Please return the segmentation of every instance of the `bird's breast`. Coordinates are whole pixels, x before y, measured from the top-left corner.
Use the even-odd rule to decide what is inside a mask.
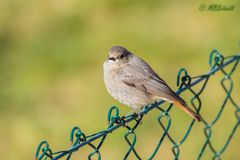
[[[121,103],[122,103],[131,107],[136,108],[144,106],[148,104],[152,103],[152,101],[146,93],[140,90],[139,90],[134,86],[130,86],[123,82],[119,76],[116,70],[109,70],[109,68],[105,70],[104,71],[104,81],[107,89],[110,94]]]

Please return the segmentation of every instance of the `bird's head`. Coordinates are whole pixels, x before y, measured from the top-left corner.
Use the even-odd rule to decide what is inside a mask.
[[[108,62],[114,65],[121,66],[127,64],[125,63],[129,63],[128,62],[131,57],[132,53],[128,51],[128,50],[121,46],[113,46],[109,51],[108,58]]]

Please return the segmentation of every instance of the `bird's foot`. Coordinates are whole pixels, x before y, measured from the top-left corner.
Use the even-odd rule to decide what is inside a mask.
[[[125,118],[127,117],[124,116],[120,117],[121,124],[122,122],[124,127],[128,127],[128,124],[125,120]]]

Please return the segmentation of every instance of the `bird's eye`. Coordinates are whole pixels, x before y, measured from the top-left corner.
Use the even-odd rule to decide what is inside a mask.
[[[120,59],[124,58],[124,54],[123,53],[120,57]]]

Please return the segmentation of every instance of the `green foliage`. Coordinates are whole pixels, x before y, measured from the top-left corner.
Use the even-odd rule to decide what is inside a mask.
[[[206,2],[194,1],[190,2],[178,1],[174,2],[150,1],[113,1],[109,0],[91,1],[87,0],[47,1],[39,1],[21,0],[17,1],[4,0],[0,2],[0,82],[1,86],[0,95],[0,135],[0,148],[2,152],[0,159],[31,159],[34,151],[34,147],[45,137],[51,142],[51,147],[55,148],[60,145],[67,146],[65,138],[67,135],[66,130],[70,130],[72,126],[76,125],[92,133],[103,128],[102,122],[106,121],[105,114],[110,106],[114,104],[119,105],[107,92],[103,83],[102,64],[107,55],[108,48],[119,43],[143,58],[174,88],[175,84],[175,76],[179,68],[184,66],[191,73],[199,74],[208,70],[208,66],[204,63],[208,54],[213,48],[218,48],[225,56],[239,53],[239,34],[240,23],[239,18],[240,14],[238,9],[239,1],[233,0],[225,2],[237,6],[233,12],[200,12],[198,8],[200,4]],[[118,155],[123,155],[126,150],[118,150],[119,146],[125,146],[119,138],[120,133],[112,136],[115,140],[106,149],[112,148],[112,153],[103,159],[111,159]],[[151,135],[153,141],[158,135],[153,126],[154,122],[150,119],[145,119],[147,130],[142,130],[140,136]],[[186,119],[184,114],[176,112],[175,116],[181,120],[178,130],[184,129]],[[226,159],[236,159],[239,155],[234,149],[225,153]],[[149,142],[143,145],[142,152],[151,148],[153,143]],[[233,91],[235,95],[239,95],[240,86],[236,85]],[[195,146],[190,145],[184,150],[195,152]],[[121,113],[127,113],[130,109],[121,105]],[[218,85],[212,84],[208,90],[217,90]],[[221,92],[216,92],[214,99],[222,98]],[[204,95],[205,103],[209,98],[214,95]],[[216,105],[217,101],[209,101],[210,106]],[[171,154],[165,153],[163,159],[168,159]],[[239,137],[233,147],[240,143]],[[229,122],[224,122],[223,128],[227,126]],[[198,141],[198,135],[191,141]],[[240,72],[236,72],[236,77],[240,77]],[[214,108],[210,112],[214,116]],[[184,99],[190,95],[183,95]],[[229,115],[224,119],[230,119]]]

